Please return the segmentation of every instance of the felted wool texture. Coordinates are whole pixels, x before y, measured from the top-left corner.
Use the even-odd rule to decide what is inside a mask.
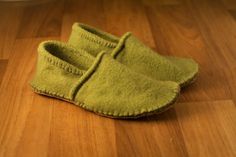
[[[168,56],[164,56],[157,53],[145,45],[129,32],[125,34],[120,38],[87,25],[79,23],[75,23],[72,28],[72,31],[68,43],[72,45],[77,48],[83,49],[89,52],[91,55],[96,56],[100,51],[104,50],[108,53],[115,59],[121,63],[125,65],[131,69],[137,72],[157,80],[168,81],[172,81],[177,82],[181,86],[185,86],[189,84],[193,81],[196,76],[198,72],[198,64],[192,59],[183,58],[179,57]]]
[[[38,59],[36,72],[31,84],[34,90],[38,93],[66,100],[74,103],[90,111],[92,111],[101,115],[117,118],[124,118],[137,117],[160,111],[174,102],[179,94],[179,87],[177,83],[169,81],[158,81],[134,72],[125,66],[116,61],[109,55],[103,52],[101,52],[94,57],[83,50],[75,49],[67,44],[55,41],[45,41],[39,45],[38,52]]]

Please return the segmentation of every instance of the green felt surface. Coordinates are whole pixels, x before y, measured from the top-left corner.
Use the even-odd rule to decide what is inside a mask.
[[[88,51],[91,55],[96,56],[102,51],[105,51],[111,55],[115,59],[132,70],[157,80],[166,81],[172,81],[176,82],[181,86],[185,86],[189,84],[193,81],[196,76],[198,72],[198,64],[192,59],[161,55],[155,52],[151,49],[146,46],[134,36],[130,33],[126,33],[120,38],[87,25],[79,23],[75,23],[72,28],[72,31],[68,43],[76,48],[82,49]]]

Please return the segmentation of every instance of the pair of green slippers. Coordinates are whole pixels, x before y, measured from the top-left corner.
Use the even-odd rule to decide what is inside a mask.
[[[155,52],[146,46],[130,33],[126,33],[120,38],[104,32],[87,25],[79,23],[75,23],[72,28],[72,32],[69,39],[68,43],[64,43],[57,41],[45,41],[40,44],[38,48],[38,57],[36,73],[31,83],[31,85],[35,92],[52,97],[58,98],[75,104],[85,109],[103,116],[114,118],[137,118],[162,112],[171,107],[180,93],[180,88],[188,85],[194,81],[198,72],[198,65],[194,60],[176,57],[163,56]]]

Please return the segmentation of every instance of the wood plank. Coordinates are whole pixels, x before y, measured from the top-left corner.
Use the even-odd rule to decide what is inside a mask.
[[[2,80],[4,76],[5,72],[7,66],[8,60],[0,60],[0,86],[2,81]]]
[[[189,155],[186,149],[185,144],[181,130],[177,120],[176,114],[174,108],[162,114],[141,120],[133,121],[118,121],[114,124],[116,124],[116,139],[118,156],[141,156],[139,157],[151,156],[155,157],[156,156],[175,156],[184,157]]]
[[[66,41],[67,41],[71,32],[71,29],[74,22],[79,22],[87,24],[101,29],[105,29],[105,19],[104,12],[103,1],[101,0],[90,0],[88,4],[88,1],[86,0],[68,0],[65,4],[65,9],[63,17],[63,22],[61,36],[61,40]]]
[[[0,5],[0,45],[0,59],[8,59],[14,43],[18,30],[19,25],[22,17],[23,7],[11,6],[5,6],[1,4]]]
[[[199,101],[221,99],[230,99],[230,94],[228,85],[225,80],[225,76],[224,72],[220,67],[226,62],[221,61],[222,65],[213,64],[211,63],[215,63],[215,57],[221,58],[220,54],[214,57],[215,52],[210,49],[205,40],[206,40],[203,36],[201,31],[198,27],[198,25],[204,24],[199,21],[194,20],[193,16],[187,6],[183,3],[178,5],[163,6],[155,5],[147,5],[147,12],[153,33],[157,48],[157,51],[165,55],[171,55],[183,57],[189,57],[195,59],[199,64],[200,72],[196,82],[188,88],[184,89],[182,93],[180,101]],[[214,72],[216,69],[220,71],[219,73]],[[196,18],[198,18],[198,14],[196,14]]]
[[[217,64],[218,68],[217,69],[218,73],[222,73],[224,77],[232,74],[229,73],[235,73],[236,62],[236,55],[235,51],[236,47],[235,45],[236,25],[235,21],[221,2],[222,1],[216,1],[213,4],[210,0],[199,3],[195,1],[188,2],[187,4],[193,14],[193,16],[196,20],[199,25],[200,22],[199,28],[202,33],[205,42],[209,50],[214,50],[211,52],[211,56],[214,60],[214,64]],[[223,77],[222,84],[228,84],[228,89],[232,95],[234,101],[235,99],[235,93],[233,88],[231,84],[234,79],[232,78],[228,79],[231,80],[227,82],[227,78]],[[233,2],[231,6],[234,6]]]
[[[19,39],[25,38],[42,37],[59,37],[61,32],[61,28],[62,18],[64,7],[64,2],[63,0],[59,0],[59,1],[55,3],[53,2],[44,3],[36,5],[24,7],[23,20],[22,18],[21,23],[19,27],[20,28],[18,32],[17,37]]]
[[[220,0],[226,8],[226,9],[231,10],[235,10],[236,8],[236,1],[232,0]]]
[[[228,10],[228,11],[230,14],[234,19],[236,22],[236,9],[234,10]]]
[[[11,156],[11,155],[19,157],[47,157],[48,151],[48,145],[50,137],[50,130],[53,110],[52,109],[54,103],[54,99],[43,99],[39,97],[37,97],[29,88],[28,95],[30,95],[32,99],[23,107],[25,114],[26,117],[22,117],[22,112],[24,112],[20,109],[19,108],[20,114],[21,112],[20,116],[17,116],[17,125],[13,127],[10,131],[13,131],[10,140],[13,140],[8,142],[5,153],[6,156]],[[22,106],[25,101],[24,99],[23,101],[18,103]]]
[[[151,6],[155,5],[164,6],[177,5],[182,3],[182,0],[157,0],[159,1],[154,0],[150,0],[146,1],[147,0],[142,0],[142,2],[146,5],[151,5]]]
[[[214,60],[214,63],[218,65],[219,67],[224,66],[228,67],[233,66],[235,66],[235,61],[236,57],[235,48],[236,25],[236,24],[233,18],[229,15],[228,11],[224,8],[222,3],[219,2],[221,1],[215,1],[213,4],[210,0],[202,1],[197,1],[193,0],[193,1],[187,3],[187,4],[191,11],[194,18],[199,25],[198,25],[203,37],[206,44],[208,48],[212,51],[211,56]]]
[[[47,142],[46,138],[49,137],[50,111],[51,105],[45,106],[45,104],[50,104],[50,100],[36,99],[35,101],[35,95],[32,91],[28,83],[30,81],[36,60],[36,51],[38,44],[41,40],[30,39],[28,40],[17,40],[12,50],[14,52],[21,52],[19,53],[12,53],[11,59],[9,60],[5,75],[0,88],[1,91],[6,91],[0,93],[0,97],[1,101],[0,106],[0,144],[0,156],[44,156],[42,153],[46,151]],[[40,147],[37,147],[39,143]]]
[[[69,104],[65,102],[59,102],[56,104],[54,104],[53,108],[52,123],[51,121],[50,141],[48,147],[48,156],[53,156],[51,157],[58,156],[81,156],[85,157],[90,156],[99,156],[103,157],[116,156],[116,142],[115,144],[116,138],[115,133],[114,120],[108,118],[102,117],[84,110],[74,105]]]
[[[183,132],[184,139],[187,149],[189,156],[194,157],[204,156],[205,157],[213,157],[211,156],[218,157],[226,156],[228,157],[232,156],[232,157],[236,155],[236,133],[235,135],[236,129],[235,125],[236,123],[236,108],[234,104],[231,100],[226,100],[224,101],[198,102],[188,103],[181,103],[176,106],[177,117],[181,127],[181,131]]]
[[[118,0],[120,1],[112,0],[104,0],[105,7],[104,11],[106,16],[106,25],[107,31],[118,36],[120,36],[129,31],[130,31],[147,45],[153,48],[155,47],[155,42],[154,42],[152,34],[148,20],[146,16],[145,8],[142,4],[141,0]]]
[[[229,82],[229,91],[230,89],[232,99],[236,105],[236,89],[235,91],[236,87],[236,67],[232,67],[230,68],[224,68],[224,69],[226,76],[225,74],[226,78],[226,81]]]

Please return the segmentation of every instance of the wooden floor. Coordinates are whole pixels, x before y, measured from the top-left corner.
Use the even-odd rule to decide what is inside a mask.
[[[83,157],[91,157],[95,156],[106,157],[147,157],[151,156],[156,157],[236,157],[236,0],[230,0],[63,0],[55,2],[44,2],[37,5],[29,3],[25,4],[21,3],[6,3],[0,2],[0,143],[0,157]],[[34,94],[28,84],[34,72],[37,55],[36,51],[38,43],[44,40],[53,39],[67,41],[72,25],[75,21],[86,23],[97,27],[116,35],[121,35],[127,31],[132,31],[139,39],[152,48],[163,54],[194,58],[200,65],[200,74],[196,83],[183,90],[178,101],[173,108],[163,114],[138,120],[115,120],[98,116],[68,103]]]

